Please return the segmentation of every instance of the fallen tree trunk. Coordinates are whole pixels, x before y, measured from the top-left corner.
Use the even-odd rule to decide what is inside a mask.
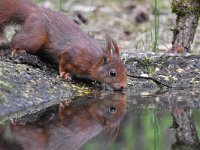
[[[22,116],[25,114],[32,113],[52,105],[57,104],[61,101],[70,98],[78,96],[96,95],[105,86],[101,86],[93,82],[75,80],[71,82],[67,82],[58,77],[58,70],[52,65],[47,63],[38,57],[37,56],[24,53],[19,53],[12,57],[9,48],[0,48],[0,118],[6,116]],[[168,85],[174,89],[199,89],[200,85],[199,82],[200,76],[199,72],[200,68],[200,56],[193,55],[181,57],[177,56],[159,56],[154,54],[141,57],[131,53],[122,53],[122,58],[127,57],[125,62],[129,79],[129,85],[127,92],[133,91],[136,98],[143,92],[150,90],[157,91],[159,84]],[[199,96],[193,94],[193,99]],[[174,96],[169,99],[176,99]]]

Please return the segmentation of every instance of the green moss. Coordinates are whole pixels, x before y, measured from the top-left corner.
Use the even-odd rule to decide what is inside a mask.
[[[12,88],[12,86],[8,83],[4,81],[0,80],[0,88],[5,91],[10,91]]]
[[[143,57],[145,58],[141,61],[143,65],[148,65],[150,63],[150,59],[147,57]]]
[[[172,0],[171,4],[171,8],[172,12],[177,14],[178,15],[185,15],[189,13],[193,13],[198,14],[200,15],[200,1],[198,0]]]
[[[145,58],[141,61],[141,65],[142,65],[144,69],[144,73],[149,74],[150,74],[152,69],[151,68],[150,63],[151,65],[150,59],[147,57],[143,57]]]

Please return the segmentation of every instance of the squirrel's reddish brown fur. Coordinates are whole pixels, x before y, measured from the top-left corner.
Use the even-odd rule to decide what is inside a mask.
[[[22,29],[16,33],[13,37],[11,41],[11,47],[12,53],[19,51],[25,51],[29,53],[38,53],[42,52],[42,54],[48,56],[48,59],[52,60],[58,64],[59,66],[60,75],[66,78],[70,78],[70,74],[75,74],[79,76],[83,76],[93,80],[108,84],[115,89],[122,89],[127,86],[127,81],[125,67],[122,61],[119,56],[119,50],[117,45],[115,41],[111,38],[107,38],[107,44],[106,49],[102,46],[93,39],[91,38],[85,33],[71,20],[65,15],[59,12],[53,11],[49,9],[39,7],[34,4],[28,0],[0,0],[0,35],[2,35],[4,27],[10,24],[22,24]]]

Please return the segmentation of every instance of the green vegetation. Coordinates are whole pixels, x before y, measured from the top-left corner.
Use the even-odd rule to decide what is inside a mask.
[[[198,110],[194,110],[192,111],[193,117],[193,121],[194,119],[196,129],[198,134],[198,137],[200,137],[200,120],[199,115],[200,117],[200,111]]]
[[[154,10],[154,36],[153,47],[152,51],[155,52],[156,52],[157,48],[158,37],[159,27],[159,5],[158,4],[159,0],[153,0],[155,1]]]

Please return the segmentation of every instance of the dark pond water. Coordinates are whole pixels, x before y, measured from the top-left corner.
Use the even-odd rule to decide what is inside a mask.
[[[98,94],[93,97],[76,98],[71,101],[67,100],[63,100],[61,103],[44,109],[36,113],[27,115],[21,118],[10,120],[12,121],[2,121],[0,127],[0,149],[5,150],[18,150],[22,149],[29,150],[40,150],[44,149],[55,150],[72,150],[76,149],[87,150],[102,150],[106,149],[111,150],[166,150],[171,149],[175,150],[200,149],[199,143],[200,125],[200,110],[199,112],[200,102],[199,98],[200,94],[198,90],[192,89],[194,90],[174,91],[162,90],[146,92],[145,91],[137,92],[128,91],[124,93],[118,92]]]

